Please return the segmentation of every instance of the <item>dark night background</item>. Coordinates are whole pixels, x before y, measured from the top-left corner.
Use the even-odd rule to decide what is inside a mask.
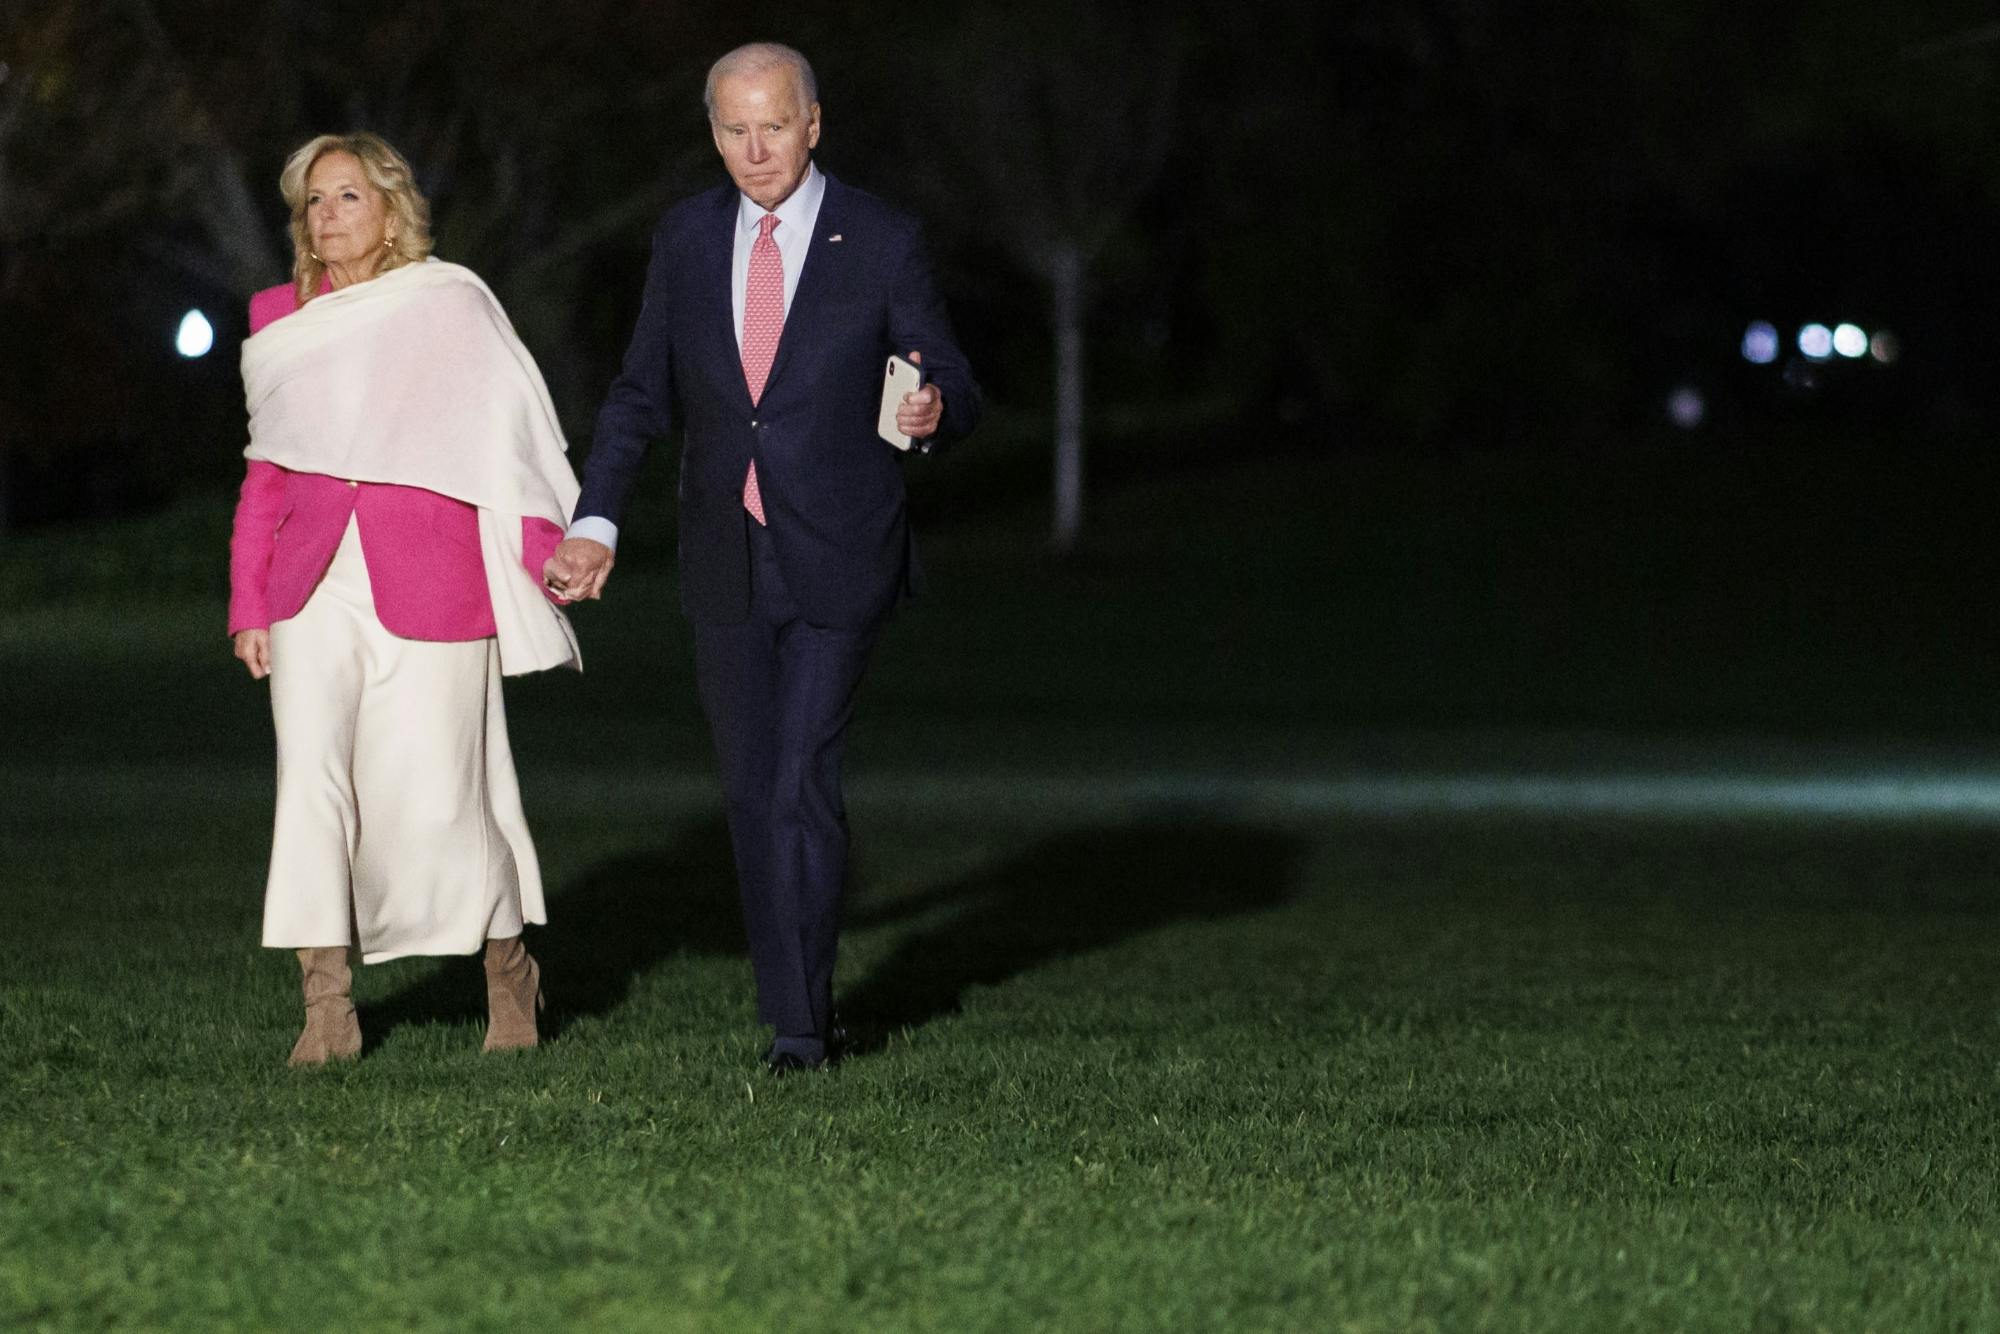
[[[0,0],[0,1325],[9,1328],[1560,1330],[2000,1330],[1994,855],[2000,808],[1994,348],[2000,285],[2000,11],[1986,4],[1697,0],[826,4],[775,7],[623,0]],[[437,252],[488,279],[545,373],[579,459],[635,316],[654,218],[723,178],[699,104],[708,65],[757,38],[798,45],[820,73],[825,169],[921,215],[989,413],[964,446],[906,463],[928,590],[881,635],[855,717],[845,786],[855,833],[839,992],[860,1049],[826,1075],[765,1081],[722,800],[674,587],[674,449],[658,450],[631,504],[607,598],[574,614],[588,669],[508,679],[506,721],[548,893],[546,1047],[487,1058],[477,963],[412,958],[358,971],[364,1058],[339,1070],[287,1071],[300,1000],[293,960],[256,946],[274,800],[269,694],[229,655],[227,541],[246,437],[238,358],[248,294],[288,276],[279,167],[311,134],[366,127],[407,153],[433,206]],[[1804,355],[1811,323],[1879,336],[1886,358]],[[1080,522],[1059,522],[1063,443],[1083,446]],[[190,308],[214,321],[214,350],[186,361],[173,338]]]
[[[945,466],[912,471],[915,507],[926,528],[1047,496],[1064,318],[1079,329],[1087,497],[1075,561],[1103,542],[1102,507],[1147,482],[1298,463],[1286,532],[1310,545],[1310,510],[1324,503],[1328,543],[1357,543],[1354,509],[1378,515],[1392,565],[1409,518],[1344,488],[1366,475],[1387,495],[1467,488],[1489,496],[1494,542],[1545,537],[1550,515],[1582,525],[1542,555],[1553,578],[1646,565],[1635,598],[1745,577],[1770,581],[1777,623],[1811,619],[1813,601],[1905,600],[1903,581],[1953,572],[1944,604],[1981,605],[1988,439],[2000,402],[1987,368],[2000,280],[1991,226],[2000,211],[2000,50],[1978,4],[1746,6],[1703,0],[1552,6],[1464,0],[1336,5],[1177,2],[1134,11],[1050,3],[952,6],[820,5],[765,20],[718,3],[533,5],[23,0],[0,18],[0,509],[17,559],[45,536],[151,521],[198,543],[221,539],[244,431],[236,359],[247,294],[288,274],[276,173],[287,151],[319,130],[372,127],[405,150],[433,203],[438,252],[489,279],[544,368],[579,457],[635,312],[651,221],[667,203],[721,178],[698,105],[705,66],[737,41],[773,36],[806,50],[821,75],[824,168],[919,212],[929,223],[954,317],[993,406],[979,439]],[[1803,360],[1792,340],[1809,320],[1893,332],[1897,361]],[[1938,682],[1991,647],[1982,617],[1933,636],[1942,616],[1903,628],[1898,650],[1934,656]],[[164,591],[221,595],[220,545],[143,572]],[[190,307],[214,320],[216,349],[198,362],[174,355],[173,330]],[[1747,325],[1761,318],[1785,340],[1777,363],[1751,366],[1738,352]],[[1219,561],[1261,545],[1253,514],[1206,537]],[[1950,726],[1970,719],[1863,709],[1860,725]],[[1839,527],[1875,534],[1864,547],[1814,545]],[[1674,391],[1701,405],[1698,426],[1670,420]],[[1451,581],[1410,581],[1445,606]]]

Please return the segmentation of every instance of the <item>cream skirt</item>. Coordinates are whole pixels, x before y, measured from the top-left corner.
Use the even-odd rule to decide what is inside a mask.
[[[263,945],[282,949],[359,943],[366,964],[411,955],[469,954],[547,918],[538,866],[526,824],[506,729],[496,641],[438,642],[398,639],[377,621],[356,523],[352,518],[329,569],[299,615],[271,627],[271,692],[278,751],[276,814],[263,924]]]

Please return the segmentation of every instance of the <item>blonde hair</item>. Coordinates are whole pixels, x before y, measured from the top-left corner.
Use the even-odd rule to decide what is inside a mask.
[[[369,132],[318,135],[289,155],[280,176],[280,190],[290,210],[289,230],[294,252],[293,277],[297,301],[301,306],[318,295],[327,266],[313,255],[311,237],[306,221],[307,179],[314,165],[328,153],[345,152],[357,159],[368,182],[384,196],[391,224],[390,245],[379,269],[380,273],[427,258],[432,251],[429,204],[415,184],[414,173],[407,160],[381,137]]]

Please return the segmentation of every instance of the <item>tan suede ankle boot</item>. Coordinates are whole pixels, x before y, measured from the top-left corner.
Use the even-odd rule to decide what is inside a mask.
[[[302,971],[306,1018],[304,1028],[287,1062],[293,1066],[321,1065],[332,1059],[357,1059],[361,1050],[361,1035],[351,995],[351,974],[347,946],[304,948],[297,951]]]
[[[543,1007],[539,966],[526,950],[520,936],[486,941],[485,964],[490,1024],[482,1050],[488,1052],[537,1047],[538,1043],[537,1012]]]

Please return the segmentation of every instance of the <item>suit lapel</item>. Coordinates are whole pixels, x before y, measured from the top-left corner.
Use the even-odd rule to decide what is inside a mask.
[[[743,376],[741,354],[737,343],[731,286],[734,241],[739,209],[737,190],[732,186],[722,191],[718,215],[701,229],[695,273],[705,275],[700,295],[699,328],[715,344],[714,360],[721,382],[730,385],[746,410],[749,406],[748,389]]]
[[[810,338],[819,307],[839,265],[840,242],[829,239],[841,237],[841,196],[844,188],[830,176],[826,176],[824,192],[798,285],[788,310],[766,389],[767,394],[783,372],[796,346]]]

